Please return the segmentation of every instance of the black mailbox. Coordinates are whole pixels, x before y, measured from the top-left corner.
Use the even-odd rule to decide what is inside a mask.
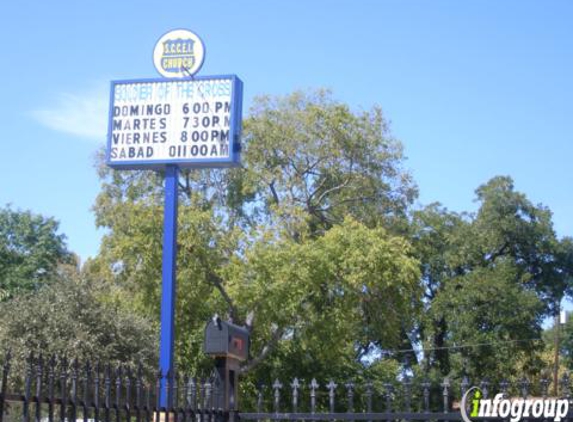
[[[219,317],[215,316],[206,326],[205,331],[204,352],[209,355],[215,358],[215,366],[218,382],[222,382],[222,394],[218,395],[216,407],[229,411],[238,409],[238,387],[240,367],[240,362],[247,360],[249,352],[249,333],[247,329],[227,322],[222,321]],[[234,422],[234,416],[230,417],[229,422]]]
[[[204,352],[208,355],[219,357],[233,358],[243,362],[248,358],[249,350],[249,335],[248,330],[242,327],[223,321],[219,318],[215,318],[208,323],[205,332]]]

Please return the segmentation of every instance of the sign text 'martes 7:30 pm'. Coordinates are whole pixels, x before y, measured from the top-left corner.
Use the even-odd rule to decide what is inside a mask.
[[[121,168],[157,168],[169,164],[176,164],[182,167],[202,167],[233,166],[239,162],[241,119],[242,82],[235,76],[211,77],[173,80],[157,79],[112,82],[108,138],[107,161],[110,166]]]

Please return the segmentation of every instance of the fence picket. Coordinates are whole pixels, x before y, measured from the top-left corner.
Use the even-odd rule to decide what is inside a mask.
[[[572,398],[571,397],[570,390],[570,382],[569,375],[568,373],[564,373],[559,383],[560,383],[561,388],[562,396],[568,399]]]
[[[352,382],[346,382],[345,386],[347,390],[347,413],[354,413],[354,383]]]
[[[403,381],[403,386],[405,402],[404,401],[405,407],[405,411],[409,413],[410,411],[411,413],[411,401],[412,397],[411,384],[410,376],[406,375],[404,380]]]
[[[155,386],[156,397],[154,410],[155,422],[160,422],[160,413],[161,409],[160,405],[161,383],[162,374],[161,370],[159,370],[156,375]]]
[[[71,420],[75,422],[77,418],[77,392],[78,370],[78,363],[77,359],[74,359],[71,366]]]
[[[127,366],[126,371],[125,380],[125,397],[123,409],[125,413],[126,417],[126,421],[131,421],[131,389],[132,379],[131,368]]]
[[[10,369],[11,352],[9,350],[6,355],[5,360],[2,371],[2,383],[0,395],[0,422],[3,422],[3,418],[5,405],[5,401],[7,390],[7,384],[8,376]]]
[[[273,384],[274,396],[274,411],[275,413],[279,413],[280,403],[280,390],[281,390],[283,386],[278,379],[276,379]]]
[[[89,390],[91,374],[91,369],[90,362],[86,361],[84,368],[83,389],[83,398],[82,402],[83,420],[84,422],[88,422],[89,416]]]
[[[291,384],[292,392],[292,409],[293,413],[297,413],[298,411],[298,392],[300,387],[300,383],[298,379],[298,378],[295,377],[292,382]]]
[[[316,413],[316,389],[320,388],[319,387],[319,385],[317,382],[315,378],[313,378],[310,385],[310,390],[311,408],[311,412],[312,414]]]
[[[30,353],[28,359],[28,363],[25,378],[25,385],[23,405],[23,411],[22,422],[29,422],[29,405],[30,399],[32,378],[33,364],[33,353]]]
[[[449,390],[451,385],[450,384],[449,378],[446,377],[441,385],[443,389],[442,393],[443,395],[443,411],[444,413],[448,413],[449,409]]]
[[[430,409],[430,389],[431,383],[426,377],[421,384],[422,388],[423,398],[423,409],[424,413],[429,413]]]
[[[335,391],[337,387],[337,385],[333,380],[329,380],[331,381],[326,385],[329,391],[328,393],[329,399],[329,407],[330,413],[334,413],[335,411]]]
[[[36,388],[35,399],[36,403],[35,420],[36,422],[40,422],[42,418],[41,413],[42,392],[43,380],[43,375],[44,367],[43,356],[40,354],[37,361],[36,370]]]
[[[96,364],[94,376],[94,391],[93,395],[94,403],[94,419],[99,422],[100,408],[100,380],[101,366],[99,361],[97,361]]]
[[[111,368],[109,362],[106,366],[104,376],[104,422],[110,422],[111,390]]]
[[[385,409],[387,413],[392,413],[392,400],[394,389],[394,385],[391,383],[384,383],[384,394],[386,401],[386,409]]]
[[[60,414],[60,422],[64,422],[66,420],[68,403],[68,392],[67,388],[68,372],[68,362],[66,357],[63,357],[60,362],[60,395],[61,399]]]
[[[121,413],[120,415],[121,407],[120,403],[121,399],[122,379],[122,368],[118,365],[115,370],[115,402],[113,406],[114,410],[115,410],[116,422],[120,422]]]
[[[263,411],[263,394],[264,384],[260,383],[258,386],[257,391],[257,403],[256,405],[257,413],[262,413]]]
[[[366,383],[365,395],[366,399],[366,412],[368,413],[372,413],[372,397],[373,393],[372,388],[373,387],[372,383],[369,379]]]
[[[151,389],[152,389],[150,385],[146,385],[145,389],[146,397],[145,413],[146,417],[145,418],[146,422],[152,422],[151,405]]]

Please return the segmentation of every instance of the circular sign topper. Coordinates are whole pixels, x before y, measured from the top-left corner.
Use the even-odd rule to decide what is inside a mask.
[[[154,64],[158,72],[163,76],[169,78],[181,78],[191,76],[198,72],[203,63],[205,55],[205,48],[201,39],[194,33],[188,30],[182,29],[177,29],[164,34],[158,41],[155,46],[153,54],[153,58]]]

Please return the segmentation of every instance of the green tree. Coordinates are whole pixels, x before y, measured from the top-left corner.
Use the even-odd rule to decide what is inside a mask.
[[[459,374],[463,359],[470,365],[469,370],[476,374],[507,372],[511,361],[520,361],[523,367],[532,368],[539,359],[540,343],[531,340],[541,337],[540,317],[552,315],[555,311],[555,306],[568,291],[573,272],[571,239],[557,239],[552,226],[550,210],[540,205],[533,205],[522,193],[515,191],[513,181],[508,177],[495,177],[477,189],[476,193],[480,206],[476,214],[458,214],[449,212],[436,203],[414,214],[413,241],[421,266],[425,288],[425,318],[420,322],[418,338],[429,349],[428,358],[444,375],[453,370]],[[489,344],[472,348],[461,347],[461,342],[468,344]]]
[[[552,315],[569,287],[573,273],[573,246],[569,238],[559,240],[555,233],[551,219],[551,211],[545,206],[532,204],[523,193],[515,191],[512,178],[507,177],[496,177],[476,190],[477,198],[481,205],[469,235],[475,238],[474,247],[469,250],[469,265],[474,266],[493,266],[502,261],[512,262],[518,270],[517,277],[525,283],[525,288],[534,291],[546,306],[546,312]]]
[[[519,284],[515,282],[517,270],[511,263],[504,263],[494,267],[477,269],[466,275],[451,279],[433,302],[431,313],[433,318],[440,318],[446,321],[448,330],[445,345],[451,347],[455,352],[451,358],[454,371],[458,374],[463,370],[474,380],[487,375],[492,382],[513,376],[517,361],[522,363],[522,370],[537,372],[538,357],[536,353],[543,350],[543,344],[540,340],[543,305],[534,292],[523,289]]]
[[[244,171],[240,173],[245,181],[243,190],[252,194],[253,216],[261,216],[260,221],[267,222],[267,229],[286,230],[293,239],[306,234],[320,234],[349,215],[371,227],[380,223],[393,230],[402,227],[409,206],[418,194],[409,173],[403,170],[403,145],[391,136],[380,107],[361,113],[352,113],[347,105],[333,101],[326,90],[310,95],[298,92],[286,97],[260,97],[254,104],[244,130],[247,142]]]
[[[157,358],[157,324],[153,323],[141,316],[127,311],[116,304],[105,300],[107,287],[78,275],[74,269],[62,268],[59,279],[32,292],[20,295],[9,301],[0,304],[0,311],[3,317],[0,327],[0,340],[4,350],[10,349],[14,357],[12,364],[14,374],[22,375],[28,354],[32,352],[37,356],[42,354],[46,360],[53,354],[70,359],[76,358],[83,362],[90,360],[93,365],[97,361],[114,364],[127,364],[135,369],[140,362],[149,375],[156,368]]]
[[[419,303],[418,272],[408,243],[395,236],[406,228],[408,208],[417,194],[409,174],[403,170],[402,144],[392,138],[379,108],[355,114],[345,105],[333,100],[328,92],[320,91],[308,94],[298,92],[283,98],[257,98],[244,124],[243,167],[238,169],[181,171],[180,186],[177,324],[177,348],[181,364],[193,368],[209,364],[202,358],[201,347],[204,325],[215,312],[247,326],[253,331],[253,353],[244,370],[251,370],[277,356],[302,370],[336,355],[340,357],[327,369],[353,367],[372,343],[392,347],[399,339],[398,332],[411,329]],[[156,319],[158,315],[161,277],[161,238],[163,195],[161,174],[146,171],[116,172],[101,165],[102,190],[95,205],[97,224],[107,229],[98,258],[88,263],[89,271],[116,285],[125,305]],[[263,372],[274,365],[261,367]]]
[[[348,218],[341,224],[335,226],[323,236],[301,244],[290,240],[270,244],[258,244],[247,253],[246,261],[235,260],[227,269],[231,292],[237,303],[259,321],[272,323],[253,324],[254,347],[262,352],[242,369],[246,372],[260,363],[259,377],[270,381],[270,376],[329,376],[352,377],[363,368],[360,360],[367,356],[374,347],[386,349],[396,348],[400,343],[401,330],[417,317],[420,302],[417,263],[410,255],[410,245],[402,238],[388,235],[383,228],[369,229],[362,224]],[[273,351],[275,356],[265,360]]]
[[[72,255],[66,248],[64,235],[58,233],[58,222],[52,218],[41,216],[28,211],[15,211],[8,206],[0,209],[0,294],[3,299],[11,297],[19,292],[37,289],[56,275],[59,263],[72,262]]]
[[[458,257],[463,247],[464,237],[458,234],[467,229],[468,223],[467,216],[449,212],[437,203],[433,203],[420,210],[414,212],[412,220],[412,242],[417,256],[420,261],[420,267],[424,289],[424,301],[426,309],[430,311],[418,324],[416,331],[408,336],[413,340],[406,345],[413,348],[415,343],[422,342],[433,351],[428,358],[438,365],[441,372],[446,375],[450,370],[450,366],[447,337],[449,333],[446,316],[442,313],[433,316],[431,312],[433,303],[442,291],[449,280],[465,273],[458,263],[464,263]]]

